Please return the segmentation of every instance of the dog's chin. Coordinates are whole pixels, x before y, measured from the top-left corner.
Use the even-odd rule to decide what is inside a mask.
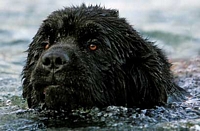
[[[48,96],[52,89],[53,90],[59,90],[59,86],[61,89],[61,85],[47,85],[49,86],[45,86],[43,90],[43,94],[46,96]]]
[[[72,101],[70,91],[69,93],[66,89],[65,91],[66,88],[62,88],[64,87],[60,85],[50,85],[43,87],[43,90],[40,90],[40,104],[42,107],[43,108],[51,109],[55,110],[59,110],[65,108],[71,108],[74,102]]]

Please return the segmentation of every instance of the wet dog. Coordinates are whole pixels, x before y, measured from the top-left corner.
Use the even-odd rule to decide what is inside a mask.
[[[110,105],[131,107],[135,106],[148,108],[157,105],[163,105],[169,100],[180,100],[184,95],[185,91],[176,85],[173,81],[173,76],[170,71],[170,64],[162,51],[151,42],[142,38],[124,18],[119,18],[117,10],[106,9],[98,6],[88,6],[83,5],[79,7],[66,8],[54,12],[47,17],[43,22],[29,47],[27,60],[22,73],[23,77],[23,97],[27,99],[29,108],[34,108],[44,103],[47,108],[55,110],[69,110],[81,107],[105,107]]]

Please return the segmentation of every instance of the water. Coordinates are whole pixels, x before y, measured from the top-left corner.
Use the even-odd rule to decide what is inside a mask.
[[[35,34],[41,23],[52,11],[68,6],[75,5],[79,5],[84,1],[64,0],[55,1],[53,0],[36,0],[32,1],[16,0],[2,0],[0,4],[0,69],[0,130],[46,130],[44,129],[53,130],[54,128],[62,130],[69,129],[71,128],[67,128],[74,124],[73,128],[75,128],[77,124],[78,129],[88,129],[92,130],[99,129],[99,127],[104,127],[101,129],[109,130],[108,126],[105,126],[106,121],[111,120],[110,127],[121,127],[121,129],[141,129],[138,124],[128,124],[123,120],[131,121],[132,117],[125,116],[118,120],[112,119],[109,115],[105,117],[106,112],[102,111],[96,112],[100,119],[97,123],[98,124],[85,122],[81,124],[76,123],[70,124],[68,120],[57,126],[51,121],[48,127],[44,124],[46,119],[47,118],[39,117],[31,111],[26,110],[27,106],[26,103],[21,96],[22,91],[21,86],[21,79],[20,75],[23,67],[25,58],[27,54],[24,52],[28,47],[28,45]],[[119,9],[121,17],[125,17],[143,36],[157,42],[155,43],[164,50],[170,59],[177,59],[182,60],[194,58],[200,55],[200,33],[199,29],[200,25],[200,2],[197,0],[180,0],[182,1],[166,0],[161,1],[153,0],[134,0],[136,1],[128,0],[123,1],[117,0],[96,0],[95,2],[91,0],[86,0],[85,4],[96,4],[111,8]],[[198,120],[189,119],[193,129],[199,129]],[[137,123],[139,118],[143,124],[148,123],[143,120],[148,118],[146,117],[135,117],[134,119]],[[176,126],[173,122],[171,124],[168,118],[163,125],[168,128],[169,124]],[[178,124],[182,130],[184,123],[188,122],[178,121]],[[156,129],[163,130],[161,123]],[[110,112],[110,116],[116,117],[116,114],[111,114],[114,112]],[[150,123],[157,123],[152,121],[154,120],[149,118]],[[186,113],[188,117],[193,116]],[[120,110],[116,106],[115,110]],[[199,115],[193,115],[198,118]],[[200,96],[196,93],[197,98]],[[111,128],[114,130],[119,128]],[[183,120],[182,116],[180,119]]]

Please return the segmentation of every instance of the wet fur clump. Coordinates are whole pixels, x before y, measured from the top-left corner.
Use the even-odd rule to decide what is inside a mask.
[[[173,77],[170,70],[171,65],[162,51],[151,42],[142,38],[124,18],[119,18],[117,10],[106,9],[98,6],[88,6],[83,5],[79,7],[66,8],[54,12],[47,17],[43,22],[30,45],[28,51],[28,56],[22,73],[23,77],[23,97],[27,99],[29,108],[35,108],[43,104],[47,108],[55,110],[67,110],[76,109],[80,107],[105,107],[111,105],[133,107],[143,107],[148,108],[157,105],[162,105],[172,100],[179,100],[184,97],[185,91],[176,85],[173,81]]]

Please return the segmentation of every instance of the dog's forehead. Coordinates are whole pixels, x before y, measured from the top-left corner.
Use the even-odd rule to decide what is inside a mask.
[[[91,6],[87,7],[83,4],[81,7],[77,7],[65,8],[61,10],[55,11],[50,14],[46,20],[44,20],[45,26],[45,28],[62,29],[70,29],[74,30],[75,25],[76,26],[81,26],[76,28],[80,29],[80,27],[90,24],[95,21],[101,20],[103,18],[108,17],[117,18],[119,17],[119,13],[118,10],[112,9],[101,8],[100,6]]]
[[[42,36],[50,41],[50,43],[56,43],[62,40],[69,40],[69,42],[74,43],[86,43],[92,39],[102,40],[110,47],[109,39],[105,37],[108,36],[114,32],[114,29],[117,30],[119,25],[117,21],[117,20],[121,19],[118,16],[118,11],[116,10],[102,8],[98,6],[85,7],[83,6],[81,7],[77,7],[67,8],[60,10],[52,12],[43,23],[39,31],[40,32],[42,33]],[[68,39],[68,36],[72,36],[74,40]]]
[[[53,18],[49,17],[49,18],[45,20],[42,26],[42,30],[47,37],[55,37],[60,38],[68,36],[72,36],[78,39],[81,38],[86,37],[90,37],[90,38],[98,35],[104,28],[101,28],[102,25],[97,23],[95,20],[92,20],[88,18],[82,18],[75,15],[66,15],[68,16],[63,16],[61,17],[57,16]]]

